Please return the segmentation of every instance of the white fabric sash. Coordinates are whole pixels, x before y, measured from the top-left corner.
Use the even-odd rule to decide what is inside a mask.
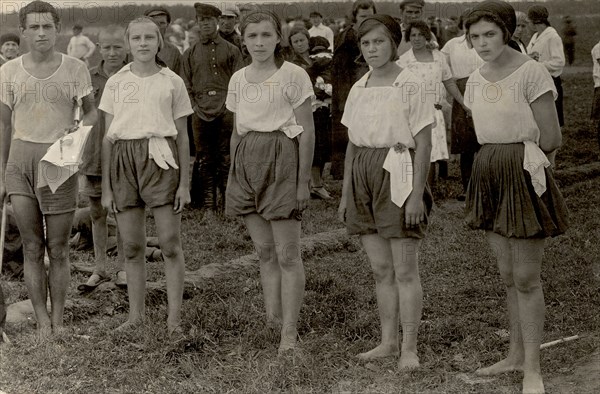
[[[396,147],[392,147],[391,146],[382,167],[390,173],[390,179],[391,199],[398,207],[402,207],[413,189],[413,165],[411,156],[408,148],[397,149]]]
[[[523,168],[530,173],[532,184],[537,195],[540,196],[546,191],[546,179],[544,169],[550,166],[550,163],[544,153],[534,141],[524,141],[525,148],[524,151],[524,155]]]
[[[161,168],[165,170],[169,170],[169,165],[175,169],[179,168],[174,158],[173,154],[167,141],[165,137],[150,137],[148,143],[149,157],[154,160],[157,165]]]

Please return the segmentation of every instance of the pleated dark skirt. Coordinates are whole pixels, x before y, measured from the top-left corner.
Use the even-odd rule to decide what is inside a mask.
[[[433,198],[428,186],[425,187],[423,198],[426,210],[425,222],[415,227],[407,227],[405,221],[405,209],[394,204],[391,199],[390,178],[390,173],[382,167],[390,148],[375,148],[357,147],[352,165],[352,177],[350,190],[347,197],[346,224],[348,235],[358,235],[377,234],[384,238],[424,238],[428,222],[428,216],[433,206]]]
[[[492,231],[506,237],[525,238],[541,238],[560,235],[568,229],[568,211],[562,195],[556,185],[552,169],[545,168],[546,182],[546,190],[540,197],[535,193],[529,173],[523,169],[524,143],[483,145],[476,156],[466,198],[466,222],[471,228]]]
[[[290,139],[282,131],[264,132],[258,132],[252,131],[245,135],[237,146],[231,165],[226,192],[226,204],[225,211],[227,215],[240,216],[258,212],[265,220],[298,219],[299,215],[296,210],[299,157],[298,138]]]

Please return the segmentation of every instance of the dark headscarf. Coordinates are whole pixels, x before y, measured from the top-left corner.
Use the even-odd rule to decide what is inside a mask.
[[[382,14],[375,14],[369,16],[364,19],[358,27],[358,30],[360,33],[362,25],[363,27],[367,21],[376,21],[380,23],[385,26],[390,33],[392,39],[396,47],[401,43],[402,37],[402,31],[399,23],[392,17],[388,15]]]
[[[511,37],[514,32],[517,24],[515,11],[513,7],[508,3],[503,1],[495,0],[490,0],[480,3],[476,4],[470,11],[469,15],[472,15],[477,12],[488,12],[497,16],[499,20],[501,20],[511,35]]]

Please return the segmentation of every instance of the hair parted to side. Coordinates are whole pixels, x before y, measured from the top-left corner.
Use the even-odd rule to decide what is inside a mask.
[[[129,44],[130,30],[132,25],[137,24],[150,24],[154,29],[155,34],[157,34],[159,44],[157,53],[155,57],[156,62],[159,66],[163,67],[167,67],[165,63],[158,57],[158,52],[163,48],[164,44],[164,40],[160,32],[159,28],[152,18],[146,16],[142,16],[137,18],[130,21],[125,32],[125,45],[127,50],[131,53],[131,49]]]
[[[390,61],[394,61],[399,59],[397,48],[399,43],[394,40],[391,33],[385,25],[379,21],[375,19],[366,19],[359,25],[358,32],[358,44],[361,49],[361,41],[364,36],[376,28],[381,27],[383,28],[384,33],[388,38],[391,44],[392,49]],[[362,48],[361,50],[361,56],[362,54]]]
[[[363,9],[364,10],[372,9],[373,10],[373,14],[377,14],[375,4],[372,0],[358,0],[353,3],[352,12],[352,21],[356,23],[356,16],[359,10]]]
[[[267,10],[257,10],[246,15],[241,21],[239,27],[242,38],[244,40],[246,28],[251,24],[257,24],[263,21],[267,21],[272,24],[280,41],[276,46],[274,52],[274,58],[276,66],[280,68],[285,60],[282,52],[281,41],[283,40],[281,24],[278,16],[272,12]]]
[[[49,3],[40,0],[36,0],[28,4],[24,7],[20,9],[19,14],[19,19],[21,28],[25,29],[27,15],[33,13],[50,13],[52,16],[55,25],[58,25],[60,22],[60,17],[55,7]]]
[[[470,36],[470,26],[482,20],[492,23],[498,26],[501,30],[503,34],[503,40],[504,44],[508,44],[512,36],[512,32],[510,32],[503,20],[499,16],[494,13],[486,11],[477,10],[472,12],[464,18],[465,36],[470,47],[472,47]]]
[[[427,42],[431,42],[432,33],[430,28],[427,24],[427,23],[421,20],[416,20],[418,21],[413,21],[409,23],[406,29],[406,41],[409,42],[410,40],[410,36],[412,29],[417,29],[423,36],[426,40]]]
[[[305,27],[301,26],[294,26],[290,31],[288,35],[289,39],[290,38],[297,34],[303,34],[305,37],[306,35],[307,40],[310,40],[310,35],[308,31]]]

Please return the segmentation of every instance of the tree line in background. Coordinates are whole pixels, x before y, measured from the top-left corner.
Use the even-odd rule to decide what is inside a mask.
[[[120,2],[115,1],[110,7],[105,2],[83,1],[69,1],[63,7],[59,7],[64,28],[70,28],[74,23],[79,23],[87,27],[99,27],[110,24],[124,24],[143,13],[150,5],[124,1]],[[310,11],[318,10],[325,18],[344,19],[350,14],[352,2],[292,2],[270,3],[263,4],[251,2],[245,3],[241,1],[237,4],[251,4],[259,8],[267,8],[280,16],[283,20],[301,17],[308,18]],[[577,15],[589,15],[600,14],[600,2],[595,0],[569,1],[553,0],[544,3],[552,16]],[[18,26],[18,9],[28,2],[22,1],[3,1],[1,6],[0,25],[0,34],[15,30]],[[424,11],[424,17],[434,16],[442,19],[460,15],[463,10],[469,7],[473,3],[441,3],[431,2],[426,4]],[[193,18],[194,12],[192,4],[186,5],[171,5],[165,0],[165,5],[171,12],[173,19],[182,18],[188,20]],[[378,12],[393,15],[399,15],[398,2],[387,1],[383,2],[375,1]],[[512,3],[516,10],[526,11],[528,7],[536,3],[535,1]],[[205,1],[220,8],[224,5],[225,1]]]

